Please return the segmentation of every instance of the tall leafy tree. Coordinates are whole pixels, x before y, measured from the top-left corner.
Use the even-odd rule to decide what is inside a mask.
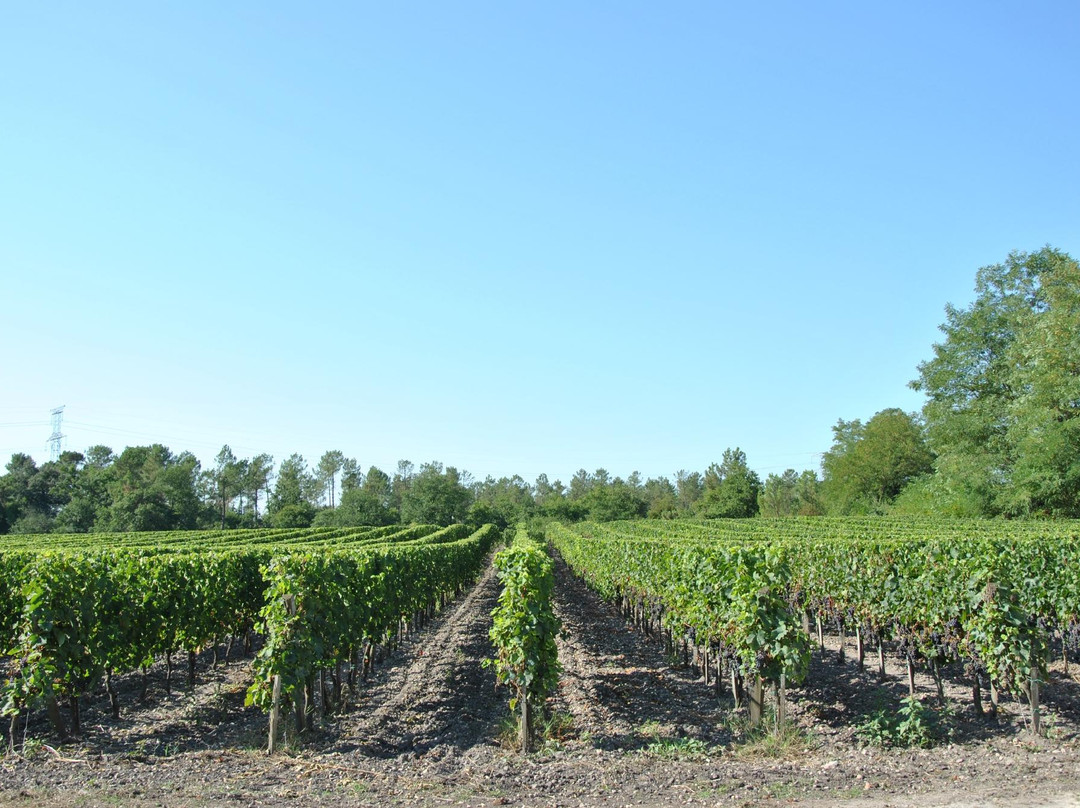
[[[469,521],[479,524],[490,521],[502,528],[515,524],[531,516],[536,507],[531,488],[527,482],[517,474],[512,477],[503,477],[497,480],[489,476],[483,481],[474,486],[475,502],[472,507],[474,512]],[[485,515],[482,519],[476,514],[481,512]]]
[[[353,458],[345,458],[341,470],[341,490],[343,497],[348,491],[360,488],[364,481],[364,475],[360,466],[357,460]]]
[[[94,531],[129,531],[195,529],[202,525],[205,510],[198,492],[201,467],[199,461],[187,451],[175,456],[167,447],[160,444],[148,446],[127,447],[109,467],[107,487],[110,503],[99,515],[94,524]]]
[[[273,474],[273,459],[271,455],[263,453],[250,459],[246,467],[243,482],[243,489],[247,498],[251,502],[253,514],[253,525],[259,525],[259,510],[260,492],[266,492],[269,487],[270,480]]]
[[[804,516],[820,515],[824,513],[819,494],[819,482],[815,473],[811,470],[806,470],[799,474],[793,469],[787,469],[781,475],[769,474],[759,495],[759,506],[760,514],[767,517]]]
[[[360,487],[366,492],[377,497],[384,506],[389,507],[393,500],[393,479],[387,474],[376,466],[371,466],[364,476],[363,481]]]
[[[445,525],[465,522],[468,516],[468,510],[473,501],[472,492],[466,487],[464,475],[452,466],[444,468],[440,462],[431,462],[421,466],[403,497],[401,513],[403,521],[410,522]]]
[[[933,346],[934,357],[918,366],[919,376],[911,385],[928,396],[923,410],[929,445],[936,454],[937,490],[954,511],[1018,515],[1038,513],[1080,517],[1080,300],[1080,265],[1066,253],[1048,247],[1032,253],[1013,252],[1004,263],[981,268],[976,274],[976,299],[965,309],[947,306],[943,341]]]
[[[541,473],[537,478],[533,485],[534,499],[537,505],[542,508],[551,500],[564,498],[566,494],[565,487],[558,479],[553,484],[546,473]]]
[[[75,533],[83,533],[92,531],[100,515],[105,513],[111,503],[108,488],[111,466],[115,458],[111,449],[100,444],[89,448],[78,464],[69,500],[59,511],[53,529],[58,532]]]
[[[823,457],[822,466],[824,477],[821,488],[823,498],[830,512],[839,514],[884,512],[910,482],[932,471],[933,456],[925,442],[921,426],[915,416],[894,408],[878,412],[865,424],[858,420],[848,421],[840,420],[834,428],[834,444]]]
[[[316,476],[326,495],[326,500],[330,508],[334,508],[336,503],[336,476],[342,469],[346,461],[344,454],[338,450],[328,450],[319,460],[316,470]]]
[[[14,453],[6,466],[6,474],[0,478],[0,514],[3,520],[0,524],[6,532],[28,533],[47,532],[52,526],[52,502],[50,488],[50,476],[43,467],[39,467],[30,455],[22,453]]]
[[[766,479],[759,496],[759,510],[761,515],[767,517],[779,517],[792,516],[798,514],[798,498],[797,494],[798,476],[794,469],[787,469],[781,475],[769,474]]]
[[[720,464],[712,463],[704,475],[704,491],[697,505],[698,512],[707,518],[745,518],[755,516],[758,511],[758,497],[762,482],[757,474],[749,468],[745,452],[737,448],[724,450]]]
[[[318,484],[309,470],[306,462],[302,455],[295,453],[281,463],[277,473],[274,488],[269,498],[268,509],[275,527],[300,527],[310,525],[315,515],[316,509],[314,503],[319,493]]]
[[[642,491],[647,507],[647,517],[654,518],[674,519],[679,517],[679,507],[676,486],[666,477],[649,478],[644,484]]]
[[[214,467],[206,472],[206,480],[212,493],[217,512],[220,519],[220,527],[225,530],[228,507],[234,498],[242,494],[247,464],[237,459],[229,446],[225,444],[215,458]]]
[[[580,468],[571,478],[568,494],[569,499],[574,500],[578,500],[584,497],[594,486],[596,482],[594,477],[587,472],[584,468]]]
[[[587,494],[580,501],[588,510],[589,518],[596,521],[608,521],[646,517],[648,506],[646,500],[639,490],[629,485],[619,477],[604,484],[594,484]]]
[[[342,526],[380,526],[398,523],[400,517],[398,511],[392,506],[393,494],[391,477],[375,466],[371,466],[366,475],[360,475],[363,481],[357,486],[343,486],[343,492],[339,506],[332,512],[325,511],[319,514],[320,523],[326,514],[332,514],[333,518],[331,523]]]
[[[413,480],[416,475],[414,463],[406,459],[398,460],[396,471],[391,482],[391,506],[402,513],[403,501],[412,484]]]
[[[571,499],[567,487],[559,480],[551,482],[546,474],[540,474],[534,485],[534,498],[540,514],[546,517],[559,519],[565,521],[577,521],[587,516],[587,509],[581,505],[581,499]]]
[[[798,504],[798,514],[802,516],[817,516],[824,515],[825,509],[821,501],[820,488],[820,482],[814,470],[804,470],[799,476],[796,486],[796,496]]]
[[[1012,451],[1011,485],[1001,500],[1002,510],[1012,514],[1044,513],[1062,516],[1080,516],[1080,264],[1063,254],[1046,251],[1036,262],[1039,282],[1038,299],[1009,351],[1016,395],[1011,407],[1007,441]]]
[[[675,482],[678,502],[680,511],[684,514],[690,514],[695,508],[696,504],[704,492],[704,481],[702,475],[696,471],[690,472],[680,469],[676,474]]]

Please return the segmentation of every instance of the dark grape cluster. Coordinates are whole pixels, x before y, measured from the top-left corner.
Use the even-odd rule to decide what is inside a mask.
[[[959,619],[954,617],[947,622],[942,630],[933,630],[930,634],[930,643],[937,659],[952,659],[960,657],[960,644],[962,640],[962,633]]]
[[[1070,620],[1067,625],[1062,628],[1062,640],[1064,652],[1068,659],[1080,662],[1080,623],[1076,620]]]
[[[755,666],[757,671],[763,671],[767,668],[770,657],[764,650],[759,650],[756,655],[755,660]]]
[[[901,627],[897,627],[893,634],[897,637],[897,651],[900,655],[908,658],[913,661],[917,661],[923,658],[916,635],[912,632]]]
[[[861,626],[862,635],[864,639],[864,643],[868,646],[878,645],[882,643],[883,639],[881,634],[873,625],[868,622],[864,622]]]
[[[981,683],[984,679],[988,679],[988,673],[983,663],[977,657],[969,656],[964,661],[963,669],[964,675],[970,678],[978,678]]]

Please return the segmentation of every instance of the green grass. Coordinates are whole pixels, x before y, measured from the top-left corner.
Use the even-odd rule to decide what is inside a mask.
[[[715,755],[715,749],[699,739],[680,737],[682,738],[657,740],[648,744],[644,750],[647,755],[661,759],[694,761],[706,759]]]
[[[805,730],[789,719],[778,727],[772,717],[768,716],[756,727],[751,725],[747,716],[733,716],[728,724],[730,730],[737,740],[732,747],[732,754],[739,758],[766,758],[783,759],[800,755],[816,745],[812,736]]]
[[[651,740],[643,749],[643,753],[649,756],[669,760],[703,760],[716,755],[719,751],[702,740],[683,736],[677,737],[662,737],[660,723],[656,721],[647,721],[637,729],[637,734]]]

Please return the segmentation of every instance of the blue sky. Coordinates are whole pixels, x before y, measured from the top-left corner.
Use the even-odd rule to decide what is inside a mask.
[[[946,303],[969,303],[977,268],[1047,244],[1080,255],[1080,89],[1080,5],[1073,3],[784,3],[746,6],[716,3],[183,3],[19,4],[6,9],[0,35],[0,313],[0,463],[19,450],[47,460],[48,411],[63,403],[68,449],[161,442],[209,461],[224,442],[240,456],[301,453],[311,462],[329,448],[391,471],[399,458],[443,461],[476,475],[569,478],[578,467],[652,476],[703,468],[737,445],[761,474],[816,467],[837,419],[868,418],[885,407],[920,408],[922,398],[905,386],[930,353]]]

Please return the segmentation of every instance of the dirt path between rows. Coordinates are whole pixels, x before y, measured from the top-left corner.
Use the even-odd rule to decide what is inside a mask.
[[[478,584],[442,619],[420,636],[413,638],[404,649],[406,658],[386,671],[365,693],[359,708],[326,729],[326,736],[339,739],[323,749],[325,755],[342,754],[376,758],[435,759],[482,744],[497,733],[496,721],[504,708],[502,694],[496,693],[494,672],[478,663],[494,654],[487,634],[500,589],[493,567],[489,566]]]
[[[266,716],[242,705],[249,662],[201,672],[198,688],[164,694],[157,678],[148,705],[140,706],[128,695],[120,722],[110,719],[103,697],[87,707],[82,743],[38,750],[30,759],[0,759],[0,806],[274,806],[653,806],[888,806],[918,808],[951,805],[1080,808],[1080,699],[1067,682],[1054,682],[1050,739],[1038,740],[1023,731],[1016,716],[991,725],[966,716],[964,683],[949,683],[948,697],[957,706],[960,742],[922,751],[867,750],[853,738],[852,721],[865,714],[880,693],[851,661],[837,665],[835,637],[825,653],[815,652],[809,685],[792,691],[792,714],[801,730],[781,757],[766,757],[744,742],[740,713],[733,713],[727,695],[703,684],[696,672],[666,658],[662,643],[629,629],[620,616],[557,563],[556,610],[565,628],[558,647],[565,672],[550,705],[556,717],[539,751],[521,756],[504,743],[507,693],[496,691],[493,672],[480,663],[493,654],[487,635],[499,585],[490,567],[478,584],[405,642],[362,688],[358,703],[273,759],[265,756]],[[901,670],[889,669],[898,688]]]

